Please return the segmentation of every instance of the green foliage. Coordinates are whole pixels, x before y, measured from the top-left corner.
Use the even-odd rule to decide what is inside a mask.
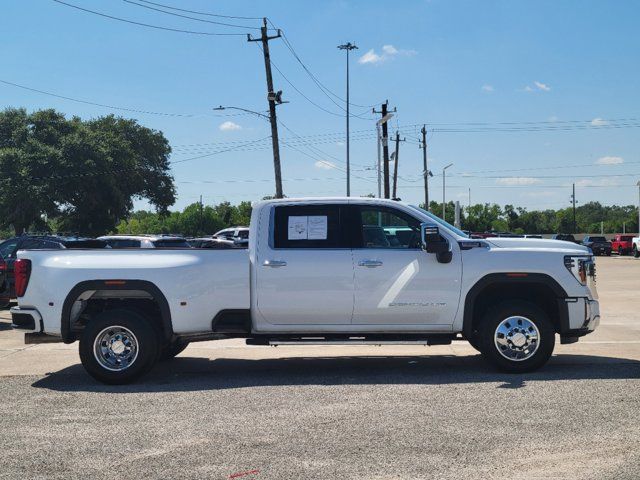
[[[0,113],[0,190],[0,228],[12,227],[17,234],[27,229],[43,230],[53,220],[58,231],[78,232],[89,235],[97,235],[113,229],[120,219],[129,216],[135,198],[145,198],[163,214],[175,200],[175,190],[168,160],[171,148],[162,133],[140,126],[136,121],[110,116],[84,121],[76,117],[68,119],[62,114],[53,110],[45,110],[28,113],[23,109],[7,109]]]
[[[232,226],[249,226],[252,207],[250,202],[242,202],[236,206],[226,202],[214,206],[202,205],[198,202],[187,206],[182,212],[172,212],[166,215],[145,211],[134,212],[129,218],[120,222],[116,228],[116,233],[127,234],[141,234],[146,233],[153,234],[166,233],[179,234],[189,237],[208,236],[224,228]]]

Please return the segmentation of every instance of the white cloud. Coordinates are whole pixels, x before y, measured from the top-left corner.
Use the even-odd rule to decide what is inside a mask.
[[[528,92],[539,91],[543,91],[547,92],[551,90],[551,87],[546,84],[543,83],[538,81],[534,81],[532,85],[526,85],[523,89],[523,91]]]
[[[358,62],[361,64],[379,64],[387,61],[399,56],[412,56],[417,54],[417,50],[407,49],[399,49],[391,45],[382,45],[382,53],[379,54],[375,52],[375,49],[371,49],[359,58]]]
[[[614,156],[605,156],[600,158],[594,162],[598,165],[618,165],[624,163],[624,159],[622,157]]]
[[[235,131],[240,130],[243,128],[239,125],[234,122],[230,121],[226,121],[221,124],[220,123],[219,130],[222,131]]]
[[[599,180],[589,179],[580,179],[575,182],[575,187],[588,187],[592,186],[607,187],[614,187],[619,185],[619,181],[614,178],[604,178]],[[565,186],[569,187],[572,186],[568,184]]]
[[[483,91],[489,93],[494,92],[494,88],[492,85],[486,84],[481,87],[482,92]]]
[[[496,179],[496,184],[503,185],[511,186],[520,185],[532,185],[540,183],[541,181],[540,179],[532,177],[505,177]]]
[[[382,56],[379,55],[374,52],[374,49],[371,49],[365,53],[358,61],[361,64],[366,64],[370,63],[375,64],[380,62],[383,61]]]
[[[540,90],[545,91],[550,91],[551,89],[551,87],[543,83],[538,81],[534,81],[534,85]]]
[[[383,45],[382,49],[385,54],[390,55],[394,55],[399,53],[399,51],[392,45]]]
[[[314,164],[316,168],[328,170],[336,168],[336,167],[333,163],[326,161],[322,160],[318,160]]]
[[[556,196],[557,192],[549,191],[537,191],[535,192],[528,192],[524,193],[521,195],[522,197],[537,198],[544,198]]]
[[[604,126],[609,124],[609,122],[601,118],[594,118],[591,122],[591,126],[600,127],[600,126]]]

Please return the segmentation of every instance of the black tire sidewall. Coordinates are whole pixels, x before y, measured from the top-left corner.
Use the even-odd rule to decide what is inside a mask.
[[[548,361],[552,354],[555,346],[555,329],[548,316],[545,312],[534,304],[526,301],[512,301],[502,303],[491,309],[484,315],[480,329],[480,341],[482,354],[495,366],[501,370],[510,373],[521,373],[533,371],[541,367]],[[513,361],[506,358],[500,353],[495,345],[494,335],[499,323],[510,316],[523,316],[532,321],[538,329],[540,335],[538,348],[532,357],[521,361]]]
[[[190,342],[181,340],[177,340],[170,343],[161,350],[159,357],[160,361],[170,360],[179,354],[186,349]]]
[[[148,320],[134,311],[123,309],[104,311],[90,320],[86,326],[81,336],[79,350],[81,362],[88,373],[98,381],[109,384],[125,384],[134,380],[150,370],[156,362],[159,346],[158,335]],[[95,338],[103,329],[116,325],[120,325],[132,331],[138,342],[138,356],[131,366],[124,371],[114,372],[103,368],[96,359],[93,351]]]

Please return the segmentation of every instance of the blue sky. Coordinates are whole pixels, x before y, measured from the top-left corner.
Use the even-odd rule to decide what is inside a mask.
[[[350,40],[358,45],[351,62],[351,103],[367,106],[386,100],[398,111],[389,128],[408,140],[400,145],[398,194],[404,201],[422,201],[422,156],[417,144],[420,124],[428,124],[432,198],[441,200],[441,167],[453,163],[447,174],[447,199],[467,202],[470,187],[472,202],[510,203],[529,208],[556,208],[568,205],[572,182],[576,182],[578,202],[597,200],[607,204],[636,204],[640,174],[640,64],[639,3],[635,1],[460,1],[446,0],[387,2],[377,1],[257,1],[153,0],[164,5],[225,15],[252,17],[266,16],[283,31],[296,53],[319,80],[334,94],[344,99],[345,57],[335,46]],[[243,36],[194,35],[148,28],[97,16],[48,0],[3,1],[0,34],[3,65],[0,80],[90,102],[144,111],[186,115],[171,116],[116,110],[64,100],[0,83],[0,105],[33,109],[53,107],[68,114],[88,118],[110,113],[138,119],[143,125],[163,131],[172,144],[179,209],[203,196],[205,202],[253,200],[274,192],[269,124],[257,116],[212,111],[212,106],[227,105],[263,111],[267,108],[262,51]],[[274,83],[289,103],[278,107],[281,139],[282,169],[286,196],[344,195],[344,111],[316,86],[280,39],[270,43],[273,62],[298,90],[321,108],[311,104],[275,70]],[[218,25],[172,16],[118,0],[64,0],[70,4],[138,22],[191,31],[247,34],[259,31]],[[352,128],[353,195],[375,193],[375,118],[367,108],[352,106]],[[261,21],[197,16],[201,19],[259,27]]]

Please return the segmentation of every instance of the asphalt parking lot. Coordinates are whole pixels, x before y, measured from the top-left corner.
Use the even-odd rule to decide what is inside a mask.
[[[185,478],[300,479],[330,478],[395,479],[635,479],[640,478],[640,261],[627,257],[598,258],[598,283],[603,319],[599,330],[575,345],[558,346],[550,363],[542,371],[524,375],[506,375],[493,372],[467,343],[433,347],[245,347],[241,341],[208,342],[192,345],[175,360],[161,364],[138,384],[112,387],[97,383],[78,365],[77,344],[22,345],[22,335],[11,330],[7,312],[0,313],[0,478]]]

